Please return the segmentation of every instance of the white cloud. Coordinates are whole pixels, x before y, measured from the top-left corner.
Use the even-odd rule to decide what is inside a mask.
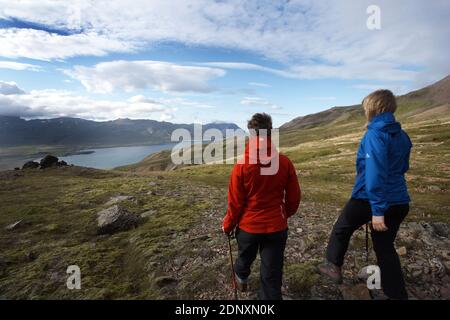
[[[41,67],[37,65],[30,64],[24,63],[15,62],[11,61],[0,61],[0,69],[21,70],[37,71],[41,71]]]
[[[23,94],[26,92],[19,88],[15,82],[8,82],[0,81],[0,94],[3,95],[12,95]]]
[[[130,52],[135,49],[135,45],[131,42],[116,39],[93,32],[80,34],[68,35],[61,35],[40,30],[8,28],[10,29],[0,29],[0,56],[11,58],[28,58],[42,60],[63,59],[76,56],[90,55],[93,56],[102,56],[112,52]]]
[[[216,68],[197,66],[186,66],[166,62],[145,60],[139,61],[126,61],[121,60],[100,63],[92,67],[76,66],[71,70],[65,70],[66,74],[78,80],[85,86],[88,91],[103,93],[111,92],[116,89],[123,90],[129,92],[138,89],[142,89],[151,88],[162,91],[181,92],[209,92],[213,90],[208,81],[215,78],[223,76],[226,71]]]
[[[270,85],[265,83],[257,82],[249,82],[248,84],[252,86],[262,87],[267,88],[272,86]]]
[[[268,107],[275,110],[281,109],[281,107],[277,105],[272,103],[265,99],[257,97],[245,97],[239,102],[243,105],[257,106]]]
[[[251,63],[229,62],[214,62],[200,63],[200,65],[228,69],[232,69],[264,72],[273,74],[282,77],[296,79],[315,79],[328,78],[353,79],[366,79],[399,81],[400,80],[410,80],[418,73],[415,71],[411,71],[399,69],[394,65],[390,63],[374,62],[362,62],[355,66],[349,65],[327,65],[315,64],[293,65],[285,69],[278,69]]]
[[[95,120],[110,120],[120,118],[147,119],[154,119],[162,121],[169,121],[174,119],[178,114],[179,108],[188,108],[211,109],[216,107],[205,103],[177,97],[156,99],[142,95],[136,95],[122,101],[118,100],[94,99],[87,96],[81,96],[71,91],[59,90],[34,90],[27,92],[18,87],[16,83],[0,81],[0,115],[20,116],[26,118],[50,118],[66,116]]]
[[[450,50],[448,17],[450,13],[450,2],[443,0],[428,1],[388,0],[376,1],[381,9],[381,31],[369,31],[366,26],[366,7],[374,3],[370,0],[336,1],[330,0],[317,1],[309,0],[288,1],[281,3],[277,1],[218,1],[156,0],[150,1],[106,0],[66,2],[44,1],[18,1],[0,0],[0,17],[20,19],[76,32],[66,36],[39,30],[21,29],[3,29],[0,33],[0,55],[11,57],[25,57],[39,59],[59,59],[79,55],[102,55],[111,52],[147,49],[164,41],[168,41],[197,46],[197,45],[246,50],[280,62],[285,65],[288,72],[307,79],[327,77],[341,78],[380,79],[383,74],[386,80],[401,80],[410,77],[435,80],[450,71],[450,61],[447,56]]]
[[[171,114],[161,114],[160,118],[158,119],[161,121],[170,121],[174,119],[174,116]]]
[[[299,75],[294,72],[288,70],[284,70],[273,68],[267,67],[260,65],[252,63],[236,62],[208,62],[204,63],[199,63],[199,65],[214,67],[228,69],[244,70],[251,71],[257,71],[270,73],[275,75],[284,77],[289,78],[300,78]]]
[[[210,104],[209,104],[201,102],[184,99],[184,98],[177,97],[175,98],[163,99],[162,101],[167,105],[176,105],[205,109],[213,109],[217,107]]]
[[[21,91],[21,93],[13,93],[5,94],[2,89],[0,92],[0,115],[6,115],[19,116],[27,118],[42,117],[48,118],[65,116],[96,120],[107,120],[121,118],[150,118],[161,117],[165,119],[169,119],[173,118],[176,109],[161,102],[142,96],[135,96],[125,101],[98,100],[83,96],[79,96],[72,92],[59,90],[34,90],[28,93]]]

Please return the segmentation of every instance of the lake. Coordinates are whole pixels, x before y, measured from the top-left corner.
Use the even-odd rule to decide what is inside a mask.
[[[81,150],[75,154],[62,157],[59,157],[60,160],[63,160],[70,164],[78,166],[88,167],[100,169],[108,169],[120,166],[136,163],[142,160],[151,154],[164,150],[171,150],[176,144],[171,142],[170,144],[139,146],[118,147],[102,148]]]

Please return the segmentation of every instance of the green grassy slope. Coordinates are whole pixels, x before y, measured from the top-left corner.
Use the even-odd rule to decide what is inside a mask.
[[[183,167],[170,171],[153,171],[168,168],[168,153],[151,156],[141,163],[109,171],[73,167],[0,172],[0,298],[15,299],[141,299],[194,298],[199,299],[230,298],[227,246],[219,227],[226,208],[227,183],[233,165],[200,165]],[[314,266],[321,261],[330,229],[340,209],[350,194],[355,173],[354,164],[358,143],[364,132],[364,121],[361,110],[355,107],[347,114],[341,115],[329,122],[281,131],[281,151],[291,158],[297,170],[303,193],[303,199],[298,213],[290,221],[290,234],[286,257],[286,274],[283,292],[290,298],[342,298],[342,288],[322,283],[315,272]],[[437,221],[449,223],[450,194],[450,111],[447,104],[434,104],[427,90],[427,100],[421,94],[399,98],[398,117],[414,143],[411,159],[411,169],[407,176],[409,188],[413,201],[408,221]],[[412,270],[407,276],[408,289],[419,288],[416,298],[431,288],[424,298],[441,298],[440,288],[445,287],[446,279],[437,277],[432,269],[436,259],[442,262],[444,275],[450,266],[444,240],[431,240],[409,231],[399,238],[409,251],[402,259],[403,265]],[[118,195],[132,195],[134,200],[119,204],[136,215],[151,210],[151,216],[143,220],[138,228],[108,236],[96,234],[96,213],[106,207],[109,199]],[[364,234],[358,231],[350,245],[345,272],[348,282],[343,285],[353,287],[358,269],[364,265]],[[71,291],[66,288],[66,267],[72,264],[80,265],[82,275],[82,291]],[[242,298],[251,298],[258,285],[258,274],[253,272],[250,280],[252,291]],[[416,274],[417,261],[419,270],[429,268],[429,279]],[[14,230],[6,230],[5,226],[20,220],[21,224]],[[421,243],[423,237],[428,243]]]

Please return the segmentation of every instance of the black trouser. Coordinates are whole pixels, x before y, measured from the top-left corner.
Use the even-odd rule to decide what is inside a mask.
[[[287,237],[287,230],[273,233],[259,234],[248,233],[237,228],[236,237],[238,245],[238,257],[235,264],[235,271],[238,277],[242,279],[247,279],[250,274],[251,269],[251,265],[255,259],[259,249],[261,260],[260,281],[261,279],[260,299],[265,300],[282,300],[281,290],[283,267],[284,253]]]
[[[373,244],[381,274],[381,284],[384,292],[389,298],[396,299],[407,299],[407,294],[399,258],[394,246],[394,242],[400,225],[409,212],[409,204],[391,206],[385,213],[385,224],[389,230],[381,232],[375,231],[371,226],[371,233]],[[326,256],[328,261],[338,266],[342,266],[349,242],[353,232],[372,219],[371,208],[368,201],[356,199],[350,199],[344,208],[333,228],[328,245]]]

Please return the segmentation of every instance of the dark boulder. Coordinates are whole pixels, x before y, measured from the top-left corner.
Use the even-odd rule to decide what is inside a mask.
[[[441,237],[443,237],[448,238],[450,234],[450,228],[446,223],[440,222],[433,222],[435,223],[430,223],[433,229],[434,233],[435,234]]]
[[[110,234],[126,230],[137,227],[139,223],[139,217],[131,213],[117,205],[115,205],[97,213],[97,230],[99,234]]]
[[[35,169],[39,168],[39,163],[34,161],[29,161],[25,163],[22,167],[22,169]]]
[[[68,166],[68,163],[66,161],[62,160],[60,161],[56,164],[60,167]]]
[[[41,169],[45,169],[50,167],[57,166],[58,162],[58,158],[54,156],[50,155],[48,155],[44,157],[40,162]]]

